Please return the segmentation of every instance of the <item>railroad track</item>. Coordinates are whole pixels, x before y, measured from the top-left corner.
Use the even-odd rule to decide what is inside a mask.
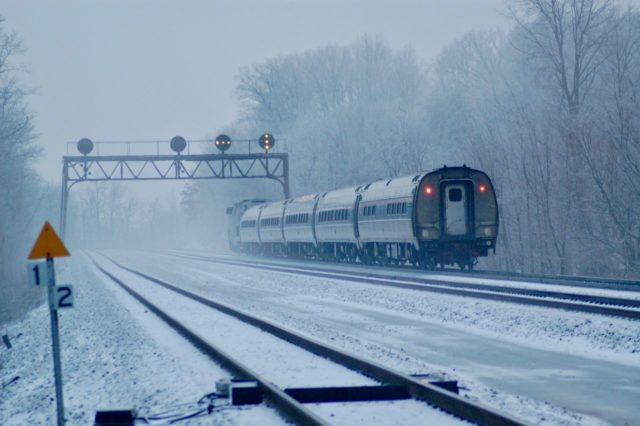
[[[500,280],[547,285],[559,285],[575,287],[621,291],[640,292],[640,280],[614,279],[595,277],[521,273],[488,270],[460,271],[459,269],[449,268],[430,270],[422,270],[409,265],[386,266],[382,265],[367,265],[360,263],[334,263],[340,265],[369,270],[377,270],[389,273],[397,271],[410,272],[420,272],[425,274],[469,278]],[[202,251],[196,250],[170,250],[175,253],[194,255],[202,255]],[[324,264],[324,262],[314,259],[293,259],[294,262],[310,262]],[[267,259],[262,256],[256,259]],[[283,259],[272,258],[277,261]]]
[[[479,425],[523,425],[528,423],[466,399],[435,384],[396,371],[332,347],[273,323],[259,318],[224,304],[202,296],[122,264],[105,255],[101,255],[121,271],[125,271],[187,299],[213,309],[267,333],[306,351],[359,374],[380,384],[379,388],[393,388],[397,399],[409,398],[426,403],[424,409],[435,407],[459,418]],[[265,377],[215,346],[175,318],[100,264],[93,255],[88,256],[98,270],[99,270],[202,351],[238,377],[251,379],[258,382],[265,398],[277,411],[290,420],[298,424],[313,425],[324,425],[330,423],[302,403],[309,402],[303,389],[281,389]],[[367,399],[353,399],[355,390],[343,389],[343,394],[351,394],[345,401],[362,401]]]
[[[600,278],[598,277],[574,276],[519,273],[496,271],[475,270],[472,272],[463,272],[451,269],[446,269],[442,271],[429,271],[431,272],[440,273],[451,276],[468,277],[494,279],[501,279],[513,281],[543,284],[599,289],[622,291],[640,292],[640,281],[632,280]]]
[[[173,251],[172,255],[195,260],[287,273],[393,287],[461,296],[519,304],[590,313],[636,320],[640,320],[640,299],[636,299],[534,289],[511,286],[484,284],[475,284],[409,276],[398,277],[388,270],[373,271],[369,270],[360,272],[338,269],[341,265],[323,265],[319,267],[306,264],[289,265],[258,259],[240,260],[223,257],[196,255]]]

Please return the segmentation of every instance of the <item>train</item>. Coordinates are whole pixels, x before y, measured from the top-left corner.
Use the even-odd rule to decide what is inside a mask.
[[[318,259],[328,261],[384,265],[410,265],[425,269],[434,269],[451,265],[472,270],[480,257],[487,257],[490,251],[495,254],[499,225],[498,206],[494,187],[487,173],[465,166],[445,167],[433,171],[380,180],[360,185],[273,202],[258,199],[244,200],[227,208],[229,247],[235,251],[255,255],[278,256],[305,259]]]

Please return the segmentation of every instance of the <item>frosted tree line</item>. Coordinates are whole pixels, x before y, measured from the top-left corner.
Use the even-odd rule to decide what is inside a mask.
[[[498,255],[484,266],[516,271],[634,277],[640,276],[640,14],[608,0],[520,0],[506,3],[513,27],[509,32],[472,32],[446,47],[432,63],[422,64],[411,49],[392,50],[380,37],[366,36],[351,45],[325,47],[270,59],[240,71],[236,93],[242,102],[241,119],[224,130],[233,135],[252,136],[267,130],[285,141],[290,156],[294,196],[453,164],[465,164],[487,171],[497,187],[501,216]],[[198,205],[220,203],[222,187],[198,183],[185,192],[185,203],[192,209]],[[227,202],[237,201],[241,195],[282,198],[275,185],[253,185],[250,191],[233,185]]]
[[[23,48],[17,35],[6,30],[4,20],[0,16],[0,323],[14,317],[28,308],[41,302],[43,293],[28,289],[26,282],[26,258],[33,242],[24,237],[38,232],[37,227],[42,226],[43,212],[55,209],[56,200],[49,195],[54,191],[57,195],[57,189],[45,184],[33,169],[33,164],[41,150],[35,143],[34,119],[27,106],[27,98],[30,92],[21,79],[25,70],[19,61]]]

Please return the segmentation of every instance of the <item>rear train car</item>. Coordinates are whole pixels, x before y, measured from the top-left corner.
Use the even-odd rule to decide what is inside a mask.
[[[420,261],[428,266],[458,264],[461,268],[467,266],[471,269],[479,257],[487,256],[490,249],[495,253],[499,222],[498,207],[495,191],[491,181],[484,172],[466,167],[445,167],[427,174],[421,178],[415,199],[415,230],[420,246]]]

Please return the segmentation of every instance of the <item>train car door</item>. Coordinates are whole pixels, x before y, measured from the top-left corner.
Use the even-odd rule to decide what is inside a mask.
[[[469,233],[468,224],[468,201],[467,186],[463,183],[449,183],[444,186],[444,224],[445,234],[449,236],[463,236]]]

